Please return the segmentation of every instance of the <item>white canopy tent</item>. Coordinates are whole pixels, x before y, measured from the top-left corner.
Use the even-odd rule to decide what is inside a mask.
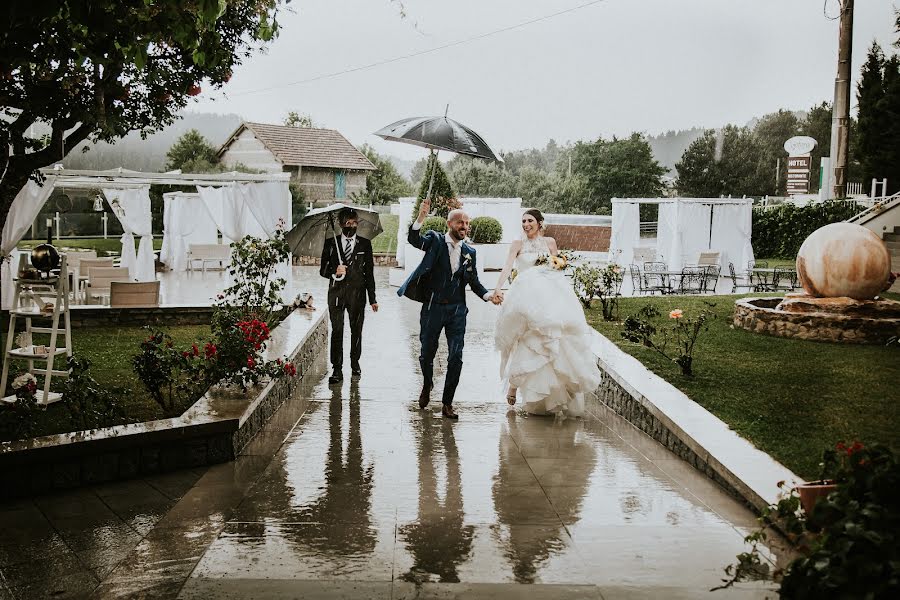
[[[659,212],[656,245],[656,255],[658,261],[667,263],[669,270],[677,271],[687,264],[695,263],[701,251],[719,251],[721,265],[731,262],[741,267],[754,259],[751,242],[752,222],[752,199],[710,198],[614,198],[612,202],[613,208],[612,232],[610,248],[610,260],[624,266],[634,262],[634,248],[641,246],[639,209],[641,204],[659,204]]]
[[[164,205],[163,218],[163,240],[160,255],[160,261],[174,271],[187,271],[187,254],[191,244],[218,244],[218,231],[215,223],[198,193],[187,193],[178,191],[163,194]]]
[[[0,257],[3,261],[0,285],[2,309],[10,308],[15,268],[11,254],[23,237],[55,188],[78,189],[101,189],[112,207],[125,232],[123,236],[122,265],[129,268],[131,277],[137,281],[149,281],[155,279],[153,256],[149,188],[151,184],[189,186],[207,189],[207,200],[192,203],[186,212],[205,210],[207,221],[236,224],[222,234],[233,233],[235,239],[248,235],[269,238],[282,219],[286,231],[291,228],[291,199],[288,187],[290,173],[252,174],[234,172],[214,174],[148,173],[119,169],[100,171],[62,169],[58,166],[41,170],[45,177],[42,185],[30,180],[15,198],[2,233]],[[177,228],[179,240],[174,243],[164,235],[163,244],[171,258],[177,245],[182,253],[175,262],[186,261],[187,244],[183,240],[187,235]],[[189,218],[189,214],[183,213],[174,217],[170,213],[169,224]],[[140,238],[138,252],[134,251],[134,235]],[[219,218],[210,215],[210,206]]]

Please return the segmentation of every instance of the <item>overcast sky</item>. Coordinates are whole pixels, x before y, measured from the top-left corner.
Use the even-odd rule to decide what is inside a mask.
[[[281,34],[264,55],[256,55],[239,68],[221,93],[204,93],[192,110],[237,113],[249,120],[278,123],[290,109],[310,114],[317,124],[339,130],[355,144],[371,143],[380,150],[405,158],[421,157],[422,149],[382,141],[370,133],[400,118],[441,113],[449,102],[451,116],[480,132],[496,151],[542,146],[551,138],[561,142],[701,126],[714,127],[729,123],[741,124],[777,108],[804,109],[833,97],[839,23],[823,15],[823,0],[481,0],[403,0],[407,16],[401,19],[399,4],[390,0],[294,0],[280,17]],[[855,81],[873,39],[892,52],[894,3],[888,0],[856,0],[852,73]],[[319,77],[451,44],[506,29],[465,43],[333,77]],[[837,14],[839,0],[826,0],[824,9],[831,17]]]

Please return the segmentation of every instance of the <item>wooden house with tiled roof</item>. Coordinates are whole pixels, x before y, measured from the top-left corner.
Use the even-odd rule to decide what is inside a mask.
[[[338,131],[329,129],[297,127],[243,122],[218,150],[219,161],[226,165],[240,164],[269,172],[291,172],[293,181],[298,183],[307,201],[322,203],[344,200],[356,191],[365,191],[367,173],[377,169],[365,156]]]

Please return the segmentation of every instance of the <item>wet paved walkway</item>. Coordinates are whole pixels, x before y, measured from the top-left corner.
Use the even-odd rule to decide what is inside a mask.
[[[591,402],[587,419],[560,421],[508,411],[497,378],[498,357],[491,348],[495,307],[472,301],[462,377],[456,400],[460,422],[441,420],[437,400],[424,412],[414,403],[421,384],[417,361],[417,304],[399,299],[387,285],[387,270],[378,271],[381,312],[367,314],[362,380],[328,388],[323,356],[316,373],[234,463],[141,480],[99,486],[0,507],[0,598],[68,597],[311,598],[698,598],[719,581],[724,566],[743,548],[742,536],[755,524],[753,515],[696,471],[622,419]],[[744,586],[708,597],[765,597],[761,586]],[[302,270],[317,299],[324,299],[323,281]],[[437,390],[441,386],[443,349],[436,366]]]

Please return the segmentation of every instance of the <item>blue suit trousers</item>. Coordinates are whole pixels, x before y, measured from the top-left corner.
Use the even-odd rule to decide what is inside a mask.
[[[433,388],[433,362],[437,352],[441,331],[444,330],[448,345],[449,355],[442,400],[444,405],[452,405],[453,400],[460,377],[463,363],[462,359],[468,310],[464,302],[445,304],[425,302],[422,306],[420,317],[420,340],[421,344],[420,365],[423,374],[425,387]]]

